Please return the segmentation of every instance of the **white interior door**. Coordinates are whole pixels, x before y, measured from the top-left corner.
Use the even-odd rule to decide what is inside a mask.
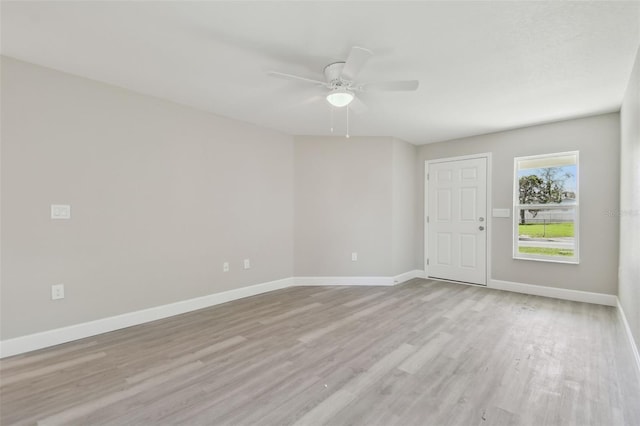
[[[428,213],[427,222],[428,241],[427,268],[429,277],[486,285],[487,251],[487,158],[479,158],[429,163],[428,168]]]

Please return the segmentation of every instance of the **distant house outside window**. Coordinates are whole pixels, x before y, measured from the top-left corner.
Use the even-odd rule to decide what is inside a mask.
[[[518,259],[571,263],[579,263],[579,226],[578,151],[522,157],[515,157],[514,208],[514,237],[513,258]]]

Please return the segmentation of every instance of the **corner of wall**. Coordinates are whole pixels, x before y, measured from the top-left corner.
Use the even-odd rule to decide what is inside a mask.
[[[640,105],[640,46],[636,52],[634,63],[620,111],[620,202],[619,207],[614,213],[619,219],[619,253],[618,276],[618,295],[621,312],[624,312],[627,328],[631,342],[637,354],[640,341],[640,265],[638,261],[640,254],[640,171]]]

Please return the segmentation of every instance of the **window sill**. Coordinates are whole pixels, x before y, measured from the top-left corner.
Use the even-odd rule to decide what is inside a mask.
[[[572,264],[579,265],[579,259],[573,258],[564,259],[553,257],[545,257],[539,256],[541,257],[527,256],[513,256],[513,260],[519,260],[532,261],[552,263]]]

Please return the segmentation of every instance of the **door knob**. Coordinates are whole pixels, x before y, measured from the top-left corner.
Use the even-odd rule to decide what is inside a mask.
[[[479,230],[482,231],[485,229],[484,226],[479,226]]]

